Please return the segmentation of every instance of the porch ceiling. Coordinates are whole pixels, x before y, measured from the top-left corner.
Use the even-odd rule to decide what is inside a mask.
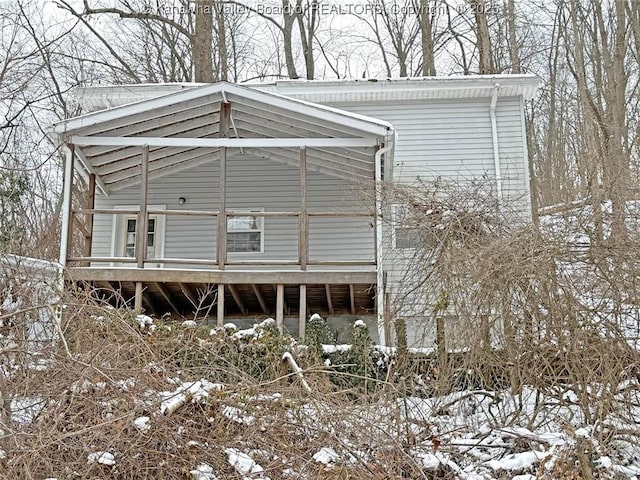
[[[149,179],[155,178],[219,159],[221,150],[227,148],[227,158],[250,155],[298,166],[300,147],[307,148],[308,168],[333,176],[352,179],[373,178],[376,147],[392,138],[393,126],[383,121],[226,83],[217,83],[63,121],[55,125],[62,142],[74,147],[84,174],[95,173],[98,184],[107,194],[140,182],[141,145],[149,144]]]

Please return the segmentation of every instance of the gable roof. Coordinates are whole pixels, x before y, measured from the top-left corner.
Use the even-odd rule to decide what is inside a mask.
[[[307,148],[308,167],[334,176],[373,177],[375,148],[392,137],[393,127],[388,122],[340,110],[224,82],[178,91],[170,94],[56,122],[55,129],[62,142],[73,145],[85,173],[95,173],[98,184],[105,194],[140,182],[141,145],[149,145],[149,177],[153,178],[218,159],[221,147],[235,147],[227,156],[247,153],[286,163],[297,164],[299,160],[299,148]],[[222,104],[231,105],[229,134],[221,133],[220,123]]]

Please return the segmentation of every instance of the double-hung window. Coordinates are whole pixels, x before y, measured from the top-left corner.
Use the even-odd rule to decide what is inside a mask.
[[[124,256],[134,258],[136,253],[137,218],[138,217],[125,217],[125,223]],[[151,216],[148,220],[146,236],[146,258],[156,258],[157,230],[157,219]]]
[[[229,216],[227,218],[227,253],[260,253],[264,251],[263,224],[264,226],[263,217],[256,215],[251,214],[260,212],[256,210],[248,210],[246,214]]]

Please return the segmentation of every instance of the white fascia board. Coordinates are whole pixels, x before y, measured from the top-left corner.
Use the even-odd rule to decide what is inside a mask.
[[[143,112],[149,111],[182,102],[206,96],[225,93],[238,96],[278,108],[292,111],[335,124],[344,125],[374,135],[386,135],[389,130],[393,128],[390,123],[368,117],[344,112],[340,110],[257,90],[224,82],[220,82],[215,84],[186,90],[118,107],[105,111],[101,111],[61,121],[55,124],[55,131],[59,134],[69,133],[89,126]]]
[[[451,92],[453,97],[461,91],[479,89],[487,89],[487,96],[491,96],[491,90],[497,82],[504,87],[511,87],[515,96],[521,95],[526,99],[533,98],[542,80],[537,76],[532,74],[521,74],[519,75],[486,75],[439,77],[415,77],[374,80],[353,80],[349,81],[323,80],[280,80],[270,84],[252,84],[253,88],[283,95],[291,95],[307,97],[320,96],[330,102],[333,95],[338,100],[346,93],[364,97],[360,101],[371,101],[373,97],[383,93],[387,95],[397,94],[399,98],[408,92],[422,91],[432,93],[438,91],[444,92],[443,98],[447,97],[446,92]]]
[[[142,146],[165,147],[183,147],[187,148],[202,147],[257,148],[269,148],[286,147],[290,148],[317,147],[369,147],[376,146],[378,142],[378,137],[350,138],[197,138],[133,137],[104,137],[98,136],[94,137],[72,136],[69,142],[76,146]]]
[[[298,99],[291,98],[278,93],[257,90],[247,87],[229,84],[229,88],[225,88],[225,92],[231,94],[236,94],[240,96],[257,102],[264,103],[287,110],[292,110],[299,114],[305,115],[334,124],[339,124],[375,135],[385,135],[394,128],[391,123],[371,117],[365,116],[326,106]]]
[[[220,83],[201,87],[178,92],[117,107],[107,110],[100,111],[60,121],[55,123],[55,131],[59,134],[67,133],[76,130],[103,122],[121,118],[131,115],[160,108],[196,98],[209,95],[213,95],[221,92],[224,87],[231,84]]]

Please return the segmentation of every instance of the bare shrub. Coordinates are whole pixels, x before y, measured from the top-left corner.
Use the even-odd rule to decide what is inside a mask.
[[[402,228],[411,229],[415,248],[405,255],[404,289],[393,314],[400,318],[406,312],[419,313],[426,325],[447,321],[448,328],[438,335],[433,356],[433,391],[440,394],[465,389],[509,390],[517,396],[530,386],[547,400],[554,397],[559,405],[576,405],[585,423],[596,426],[601,439],[611,435],[611,415],[627,416],[634,402],[620,395],[619,386],[636,377],[639,359],[632,333],[637,327],[636,281],[640,278],[638,248],[627,237],[622,244],[613,237],[601,242],[591,241],[594,209],[576,209],[544,219],[542,228],[524,224],[480,182],[465,185],[435,182],[412,187],[388,185],[384,189],[388,203],[403,205]],[[533,411],[548,414],[549,405],[540,406]],[[532,425],[543,418],[533,414],[529,420]],[[575,223],[585,226],[583,230],[575,229]],[[519,414],[511,411],[514,420]]]

